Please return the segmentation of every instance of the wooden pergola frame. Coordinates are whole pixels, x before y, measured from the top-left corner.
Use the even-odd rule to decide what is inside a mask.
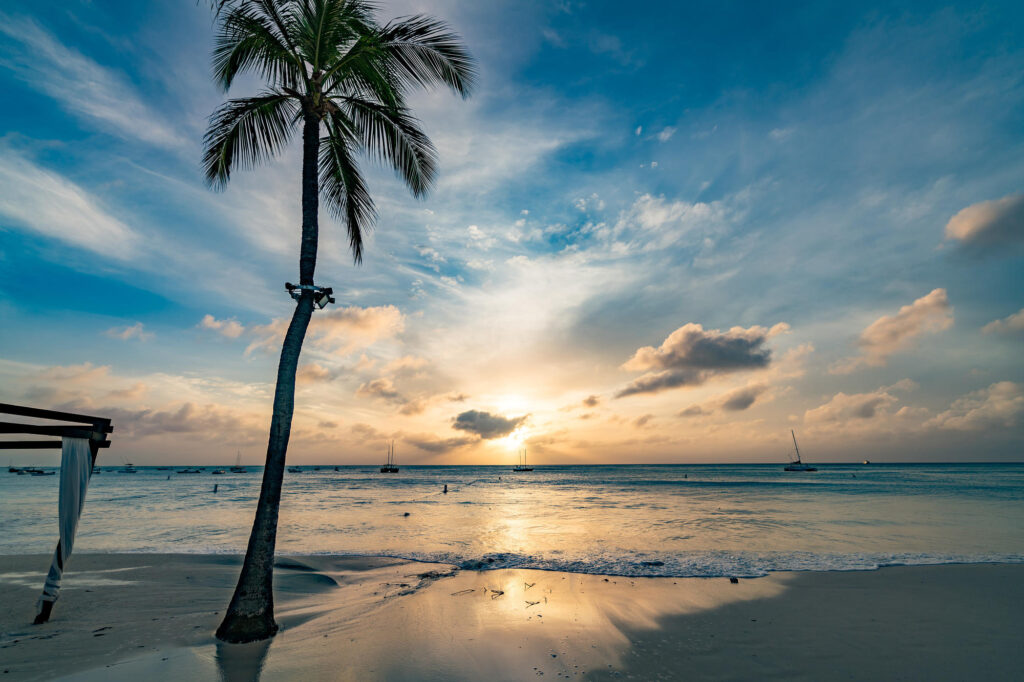
[[[113,430],[110,419],[80,414],[34,408],[4,403],[0,403],[0,415],[9,415],[39,420],[52,420],[66,423],[50,424],[33,424],[21,422],[0,421],[0,434],[20,434],[52,437],[47,440],[0,440],[0,450],[53,449],[62,449],[64,438],[88,438],[91,456],[90,473],[95,464],[99,449],[110,447],[108,436]],[[35,618],[35,624],[45,623],[49,619],[54,602],[43,602],[42,610]],[[60,542],[58,541],[56,555],[60,557]]]
[[[109,448],[110,442],[107,435],[113,431],[110,419],[92,416],[0,403],[0,415],[10,415],[37,419],[56,420],[73,423],[40,425],[14,422],[0,421],[0,434],[21,434],[57,437],[57,440],[24,440],[18,441],[0,440],[0,449],[61,449],[63,437],[84,438],[89,439],[94,464],[99,448]]]

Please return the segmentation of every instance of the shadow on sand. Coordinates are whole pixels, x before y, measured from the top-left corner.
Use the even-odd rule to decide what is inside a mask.
[[[222,642],[217,642],[215,657],[221,682],[257,682],[260,678],[272,640],[268,639],[263,641],[244,644],[230,644]]]

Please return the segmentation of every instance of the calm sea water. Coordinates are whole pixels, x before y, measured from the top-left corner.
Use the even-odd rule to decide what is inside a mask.
[[[403,467],[398,475],[381,475],[375,467],[325,467],[286,474],[278,546],[280,553],[386,555],[488,568],[523,567],[624,575],[708,576],[758,576],[774,570],[868,570],[882,565],[990,561],[1024,562],[1024,465],[821,465],[817,473],[785,473],[779,465],[629,466],[539,467],[531,473],[513,474],[509,467]],[[243,553],[262,474],[256,467],[249,474],[189,475],[140,466],[138,474],[117,473],[112,467],[92,479],[75,551]],[[49,553],[57,540],[57,477],[19,476],[0,472],[0,554]]]

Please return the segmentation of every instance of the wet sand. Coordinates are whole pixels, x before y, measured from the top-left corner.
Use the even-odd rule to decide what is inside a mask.
[[[50,624],[30,625],[48,556],[0,557],[0,680],[374,680],[683,679],[932,680],[976,678],[1013,679],[1024,667],[1019,638],[1024,622],[1024,565],[965,565],[889,568],[874,572],[782,573],[754,580],[603,577],[531,570],[459,571],[450,566],[361,557],[300,557],[282,560],[276,574],[277,614],[283,630],[270,644],[221,645],[212,638],[236,578],[240,559],[230,555],[75,555]]]

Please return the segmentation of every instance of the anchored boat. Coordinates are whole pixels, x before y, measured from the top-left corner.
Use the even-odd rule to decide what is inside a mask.
[[[791,434],[793,439],[795,452],[795,460],[785,467],[784,471],[795,472],[817,472],[816,468],[802,462],[794,431],[791,428]]]
[[[247,467],[241,466],[241,458],[240,451],[237,451],[236,460],[236,464],[229,469],[233,473],[248,473]]]
[[[399,469],[395,463],[394,450],[394,443],[393,441],[388,445],[386,462],[380,469],[380,473],[398,473]]]
[[[520,453],[520,460],[518,464],[513,467],[513,472],[528,472],[533,471],[533,468],[528,466],[526,462],[526,448],[524,447]]]

